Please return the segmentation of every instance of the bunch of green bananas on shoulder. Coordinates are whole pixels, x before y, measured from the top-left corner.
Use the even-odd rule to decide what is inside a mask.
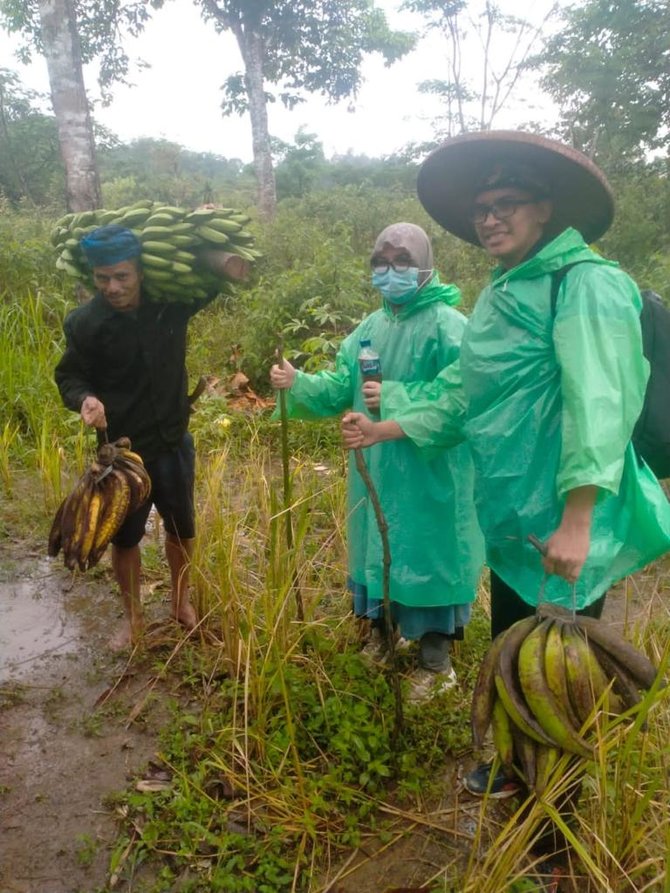
[[[599,713],[620,714],[637,706],[641,700],[640,691],[649,689],[655,682],[657,671],[648,658],[599,620],[583,616],[565,617],[538,614],[518,621],[495,638],[482,662],[473,693],[471,720],[474,744],[480,748],[490,727],[497,752],[503,766],[518,773],[526,784],[539,795],[545,788],[552,770],[563,752],[585,760],[593,756],[593,737]]]
[[[99,449],[97,459],[88,467],[71,492],[61,503],[56,512],[48,538],[48,555],[55,558],[62,549],[65,565],[70,571],[79,568],[82,572],[95,566],[129,514],[135,511],[148,499],[151,489],[151,482],[140,456],[131,451],[129,438],[121,438],[113,444],[106,444]]]
[[[254,247],[254,237],[246,228],[250,221],[248,216],[233,208],[206,207],[193,210],[143,200],[115,210],[98,210],[67,214],[56,222],[51,234],[51,241],[57,251],[56,268],[91,285],[91,272],[80,246],[81,238],[99,226],[115,224],[130,228],[142,242],[141,259],[145,292],[151,300],[162,302],[188,302],[229,290],[231,281],[240,277],[227,276],[219,264],[213,268],[209,261],[212,251],[223,252],[241,259],[247,265],[253,265],[261,255]]]

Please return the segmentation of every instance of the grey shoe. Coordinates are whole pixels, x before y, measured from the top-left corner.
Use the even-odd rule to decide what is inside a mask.
[[[457,685],[457,678],[452,666],[440,672],[420,668],[410,676],[410,686],[407,698],[408,702],[415,704],[426,702],[434,697],[451,689]]]
[[[368,641],[358,654],[367,662],[372,663],[386,663],[390,657],[386,637],[382,628],[373,626]],[[395,647],[396,655],[408,651],[412,645],[411,641],[402,637],[397,636],[395,640]]]
[[[359,652],[362,659],[369,663],[380,663],[384,661],[387,651],[387,643],[383,632],[381,628],[374,626],[371,630],[369,638],[367,642]]]

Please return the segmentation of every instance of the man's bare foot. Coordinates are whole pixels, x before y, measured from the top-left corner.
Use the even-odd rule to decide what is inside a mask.
[[[109,641],[109,646],[112,651],[119,652],[129,648],[136,644],[142,633],[142,629],[139,625],[134,631],[129,621],[125,618],[119,625],[116,631]]]
[[[196,627],[198,622],[196,613],[194,608],[188,599],[182,599],[181,603],[177,609],[173,609],[172,615],[174,619],[188,631],[192,630]]]

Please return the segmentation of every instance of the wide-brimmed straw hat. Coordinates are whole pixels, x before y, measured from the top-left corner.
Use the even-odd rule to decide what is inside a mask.
[[[448,231],[473,244],[480,244],[470,214],[474,198],[480,192],[501,185],[520,185],[542,198],[545,192],[553,205],[553,214],[544,231],[555,235],[569,227],[575,227],[587,242],[592,242],[604,234],[611,224],[614,214],[614,203],[611,188],[601,170],[582,153],[559,142],[533,134],[517,131],[484,131],[466,133],[448,140],[428,156],[419,169],[417,185],[418,197],[429,214]],[[505,168],[528,171],[527,183],[517,178],[504,177]]]

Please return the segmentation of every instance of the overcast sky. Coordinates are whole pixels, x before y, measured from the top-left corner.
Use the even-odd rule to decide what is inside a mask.
[[[126,44],[132,57],[142,57],[152,67],[132,72],[133,87],[115,87],[113,103],[105,109],[96,102],[95,117],[125,141],[144,136],[169,139],[193,150],[213,152],[233,159],[252,160],[250,128],[247,116],[223,118],[220,113],[221,85],[229,74],[242,70],[240,54],[233,36],[216,33],[211,23],[205,24],[191,0],[173,0],[157,13],[143,36]],[[328,157],[350,151],[377,157],[400,149],[408,143],[432,137],[432,123],[441,112],[438,100],[418,93],[417,82],[446,77],[446,45],[435,37],[419,45],[418,50],[388,69],[375,56],[367,59],[364,69],[365,83],[356,100],[332,106],[317,96],[289,112],[276,103],[268,107],[271,134],[291,143],[300,127],[318,135]],[[516,94],[516,101],[495,121],[495,127],[517,127],[530,120],[551,121],[555,113],[548,99],[542,96],[534,83],[528,79]],[[37,56],[29,68],[20,65],[13,56],[17,40],[0,33],[0,56],[3,66],[16,70],[26,86],[49,93],[45,62]],[[418,31],[423,21],[420,17],[398,12],[399,0],[377,0],[394,28]],[[538,0],[522,12],[540,22],[550,4],[550,0]],[[85,72],[87,90],[93,100],[98,95],[94,69]],[[519,2],[502,0],[512,12],[519,9]],[[474,60],[475,37],[469,43],[468,57]],[[504,57],[504,47],[500,46],[499,58]]]

